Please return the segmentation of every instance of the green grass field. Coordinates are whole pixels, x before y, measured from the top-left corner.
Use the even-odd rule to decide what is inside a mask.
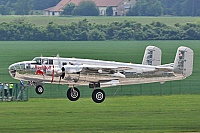
[[[0,132],[4,133],[5,132],[20,133],[27,132],[36,133],[40,132],[44,133],[55,132],[92,132],[90,133],[99,132],[120,132],[158,132],[195,132],[200,131],[200,95],[174,95],[172,96],[147,96],[125,97],[117,97],[107,98],[103,104],[94,104],[90,98],[82,98],[76,102],[71,102],[65,99],[32,99],[27,102],[4,102],[0,103],[1,110],[0,111]]]
[[[200,96],[198,92],[198,95],[188,95],[156,96],[135,96],[132,93],[132,96],[120,97],[116,96],[112,97],[108,96],[103,104],[96,104],[89,98],[81,98],[76,102],[71,102],[66,99],[58,99],[32,98],[25,102],[0,102],[0,132],[188,132],[200,131],[200,101]],[[195,84],[200,78],[200,72],[199,68],[200,62],[200,49],[199,45],[200,41],[113,41],[63,42],[33,42],[21,41],[17,42],[11,41],[0,41],[0,82],[8,82],[12,81],[18,83],[18,81],[12,79],[8,74],[7,68],[11,64],[15,62],[33,59],[36,56],[56,56],[57,52],[62,57],[69,57],[86,58],[121,61],[126,62],[141,63],[146,45],[154,45],[159,47],[163,50],[162,63],[166,63],[173,62],[177,48],[181,45],[191,47],[194,51],[194,71],[192,76],[182,81],[178,81],[178,84],[190,82],[190,84],[184,85],[199,89],[199,84]],[[152,92],[159,89],[157,88],[152,88]],[[147,86],[151,87],[151,83]]]
[[[15,21],[24,20],[27,22],[29,22],[35,24],[39,26],[44,26],[53,21],[54,22],[61,25],[65,24],[69,24],[72,22],[77,22],[86,18],[89,22],[93,23],[104,24],[111,23],[115,21],[119,22],[123,22],[125,20],[131,20],[140,23],[144,24],[148,24],[154,22],[152,21],[157,22],[157,21],[162,22],[168,25],[173,25],[177,23],[184,24],[189,23],[193,23],[200,22],[200,17],[160,17],[138,17],[118,16],[108,17],[104,16],[90,17],[86,16],[80,17],[67,17],[49,16],[25,16],[10,15],[6,16],[0,16],[0,23],[3,22],[10,22]]]

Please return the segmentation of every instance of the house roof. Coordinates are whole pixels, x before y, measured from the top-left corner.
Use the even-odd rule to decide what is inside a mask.
[[[51,11],[63,11],[64,6],[72,0],[61,0],[56,6],[49,8],[48,8],[44,10]]]
[[[83,0],[62,0],[55,6],[44,10],[51,11],[63,11],[63,8],[69,3],[75,3],[73,4],[78,5],[81,1],[85,1]],[[94,2],[95,2],[96,6],[99,7],[104,7],[111,6],[115,7],[119,5],[123,0],[90,0]]]
[[[121,0],[93,0],[96,4],[96,6],[100,7],[104,7],[107,6],[105,7],[110,6],[117,6],[123,1]]]

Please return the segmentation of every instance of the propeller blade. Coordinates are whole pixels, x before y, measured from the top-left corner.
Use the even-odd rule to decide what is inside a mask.
[[[54,66],[53,64],[52,76],[51,84],[54,80]]]

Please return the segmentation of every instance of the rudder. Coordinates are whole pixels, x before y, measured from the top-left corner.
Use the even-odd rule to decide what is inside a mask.
[[[161,57],[162,53],[161,49],[155,46],[147,46],[144,54],[142,64],[145,65],[150,65],[157,66],[161,65]]]
[[[176,57],[175,57],[173,69],[175,73],[181,74],[186,77],[190,76],[192,74],[193,68],[193,50],[187,47],[182,46],[177,49]]]

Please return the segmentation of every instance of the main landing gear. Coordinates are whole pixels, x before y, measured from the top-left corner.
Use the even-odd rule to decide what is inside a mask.
[[[103,90],[99,89],[94,89],[94,91],[92,93],[92,98],[94,102],[98,103],[102,103],[105,99],[105,92]],[[67,96],[70,101],[77,101],[80,97],[80,90],[79,92],[78,88],[74,87],[70,88],[69,88],[67,92]]]
[[[95,89],[95,87],[92,89],[94,89],[92,93],[92,100],[96,103],[102,103],[105,99],[105,92],[103,90],[99,89]],[[67,98],[71,101],[77,101],[80,97],[80,93],[79,89],[75,87],[72,87],[68,89],[67,94]],[[37,94],[41,95],[44,91],[44,88],[42,84],[39,84],[38,86],[37,84],[35,90]]]

